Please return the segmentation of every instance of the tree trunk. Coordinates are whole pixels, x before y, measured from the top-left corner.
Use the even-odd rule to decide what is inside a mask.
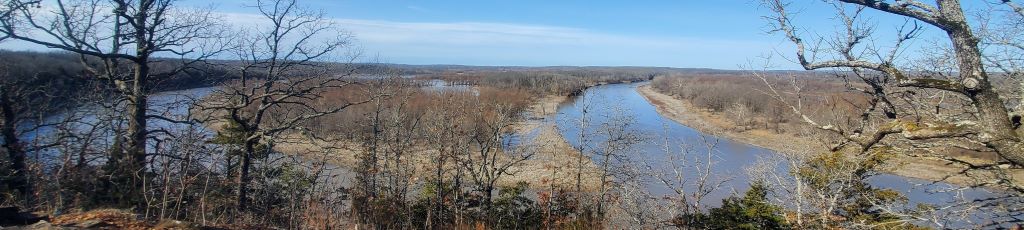
[[[979,40],[975,37],[966,21],[959,1],[954,0],[939,1],[939,7],[943,18],[949,21],[952,26],[946,30],[951,40],[957,58],[961,82],[978,113],[982,135],[982,141],[998,152],[1000,156],[1016,165],[1024,165],[1024,144],[1022,144],[1010,119],[1009,113],[998,93],[993,89],[983,65],[981,52],[978,47]]]
[[[246,211],[248,204],[248,185],[251,179],[249,175],[252,158],[256,148],[255,145],[256,145],[255,141],[246,140],[244,148],[243,156],[241,156],[241,163],[237,181],[238,185],[237,194],[237,211],[240,213]]]
[[[146,116],[146,96],[136,89],[130,97],[128,107],[128,125],[126,145],[128,162],[127,168],[133,177],[133,182],[134,189],[142,189],[142,181],[145,176],[145,163],[146,131],[147,127]],[[132,195],[134,198],[139,196]]]
[[[33,199],[33,194],[28,179],[26,162],[26,154],[21,142],[18,138],[15,130],[17,123],[16,114],[12,106],[12,102],[10,98],[9,93],[6,89],[0,88],[0,113],[3,117],[3,123],[0,132],[3,136],[4,143],[3,147],[7,150],[9,160],[11,161],[11,166],[10,170],[13,171],[11,178],[6,182],[10,187],[16,190],[24,201],[31,204]]]
[[[122,202],[141,208],[145,204],[143,195],[146,183],[146,152],[147,130],[148,91],[146,86],[150,71],[148,63],[150,45],[147,41],[148,26],[146,9],[148,8],[146,1],[141,1],[139,11],[135,16],[135,31],[134,36],[137,59],[134,64],[134,71],[131,86],[127,89],[128,99],[127,109],[128,117],[128,126],[126,144],[125,165],[121,165],[127,174],[121,176],[130,176],[130,188],[127,188],[127,197]]]
[[[131,89],[127,106],[128,120],[127,134],[125,151],[128,152],[123,157],[128,158],[121,161],[126,165],[121,165],[125,171],[123,176],[130,176],[130,188],[126,188],[127,195],[122,202],[129,204],[141,205],[143,203],[143,195],[146,177],[146,150],[147,128],[147,94],[144,86],[149,70],[147,64],[136,64],[136,69],[134,75],[134,82]]]
[[[485,215],[489,215],[492,213],[493,197],[493,193],[495,189],[494,183],[493,181],[495,180],[489,180],[488,184],[483,188],[483,210],[485,210]]]
[[[602,165],[602,171],[600,185],[600,193],[597,201],[597,212],[598,218],[603,218],[605,213],[604,200],[607,195],[607,183],[609,175],[610,161],[611,154],[610,150],[604,150],[607,151],[603,154]]]

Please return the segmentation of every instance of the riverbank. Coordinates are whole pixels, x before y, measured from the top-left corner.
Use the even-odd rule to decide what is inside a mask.
[[[520,182],[526,182],[532,189],[542,189],[555,188],[574,189],[576,182],[575,174],[580,153],[561,136],[553,119],[559,104],[569,98],[564,96],[553,96],[549,95],[534,100],[522,121],[512,126],[509,131],[520,137],[527,151],[534,151],[534,155],[529,159],[521,162],[509,170],[509,174],[504,176],[498,181],[498,185],[513,186]],[[277,138],[276,150],[290,156],[295,156],[311,160],[323,160],[329,164],[351,170],[356,168],[359,162],[357,156],[362,150],[359,144],[345,140],[312,140],[296,133],[289,133]],[[409,150],[407,161],[414,169],[413,175],[432,175],[435,166],[431,160],[436,152],[424,146],[419,146]],[[599,184],[599,171],[588,157],[583,157],[583,165],[582,188],[587,191],[595,191]],[[220,126],[210,123],[207,127],[215,130]],[[424,180],[428,178],[414,178],[414,180]]]
[[[524,121],[512,127],[519,136],[527,137],[528,143],[537,150],[536,156],[524,162],[513,176],[519,180],[528,182],[534,188],[557,187],[569,189],[574,188],[576,182],[575,174],[579,158],[583,157],[583,168],[582,185],[583,189],[590,191],[596,190],[600,183],[600,174],[598,168],[594,165],[589,157],[581,156],[580,152],[567,142],[565,138],[559,132],[554,116],[559,105],[570,97],[549,95],[538,99],[532,104]]]
[[[744,131],[736,131],[732,122],[722,115],[698,109],[690,103],[656,91],[648,85],[642,85],[636,89],[648,102],[655,106],[658,113],[663,116],[684,125],[705,133],[756,146],[778,152],[801,153],[827,152],[829,148],[824,142],[807,137],[803,137],[785,133],[777,133],[761,129],[756,129]],[[949,183],[960,185],[969,185],[977,183],[977,180],[958,174],[963,168],[948,164],[944,160],[930,158],[901,156],[886,168],[888,173],[906,177],[935,181],[944,180]]]

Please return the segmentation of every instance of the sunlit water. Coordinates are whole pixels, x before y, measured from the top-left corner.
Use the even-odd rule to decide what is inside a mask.
[[[657,109],[636,91],[637,87],[648,83],[634,83],[597,86],[586,90],[582,95],[567,101],[559,106],[556,121],[561,133],[573,146],[580,146],[581,118],[586,110],[587,129],[584,133],[587,141],[586,151],[595,151],[607,137],[599,132],[601,125],[616,116],[624,116],[631,119],[628,129],[644,138],[646,141],[633,146],[628,157],[633,165],[650,166],[654,171],[669,170],[671,156],[677,156],[677,165],[684,163],[692,164],[698,161],[707,162],[707,146],[712,145],[712,181],[727,180],[720,189],[706,197],[707,204],[714,206],[719,204],[721,199],[734,194],[742,194],[749,186],[750,180],[746,169],[754,165],[759,159],[773,157],[774,151],[707,135],[658,114]],[[941,205],[956,200],[959,196],[969,200],[994,197],[998,195],[985,189],[961,189],[957,192],[945,192],[949,190],[958,190],[957,186],[944,183],[933,183],[926,181],[887,174],[882,174],[870,178],[870,184],[882,188],[889,188],[903,193],[909,200],[910,205],[921,203]],[[648,185],[648,190],[654,195],[667,195],[672,193],[652,174],[645,178],[644,184]],[[696,175],[694,169],[685,169],[690,182],[683,187],[692,191]],[[786,173],[788,169],[784,164],[778,164],[774,169],[778,173]],[[688,155],[679,157],[688,148]],[[985,217],[971,218],[977,220]]]

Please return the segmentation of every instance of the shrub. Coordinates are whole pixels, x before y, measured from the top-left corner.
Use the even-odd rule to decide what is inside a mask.
[[[770,204],[767,199],[767,189],[763,184],[755,183],[751,187],[746,193],[744,197],[731,197],[724,199],[721,207],[713,208],[706,213],[699,213],[677,217],[673,222],[678,227],[693,227],[705,229],[790,229],[791,227],[787,224],[783,215],[783,208]]]

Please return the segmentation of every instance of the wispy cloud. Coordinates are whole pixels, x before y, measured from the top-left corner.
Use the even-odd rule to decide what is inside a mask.
[[[407,5],[406,8],[410,10],[418,12],[427,13],[433,12],[434,11],[423,7],[422,7],[414,5]]]
[[[605,33],[578,28],[538,25],[470,22],[440,23],[382,21],[378,20],[333,19],[343,28],[352,32],[370,52],[377,52],[394,60],[422,63],[484,64],[493,65],[648,65],[735,68],[735,63],[742,63],[745,59],[771,49],[773,44],[759,41],[727,40],[709,38],[661,37]]]
[[[402,22],[398,21],[332,18],[338,27],[354,35],[358,45],[364,53],[393,62],[415,64],[521,65],[617,65],[733,68],[751,58],[772,50],[776,44],[757,40],[730,40],[696,37],[662,37],[638,34],[621,34],[570,27],[506,23],[472,22]],[[264,20],[254,14],[230,13],[220,13],[225,22],[240,27],[256,26]],[[0,48],[21,45],[17,43],[0,43]]]
[[[339,18],[331,18],[332,22],[342,29],[352,33],[365,53],[394,62],[417,64],[521,65],[619,65],[734,68],[741,64],[746,63],[748,59],[771,51],[776,44],[759,40],[734,40],[694,37],[663,37],[635,34],[620,34],[570,27],[507,23],[471,22],[409,22]],[[249,24],[260,21],[256,15],[228,14],[224,18],[243,24]]]

